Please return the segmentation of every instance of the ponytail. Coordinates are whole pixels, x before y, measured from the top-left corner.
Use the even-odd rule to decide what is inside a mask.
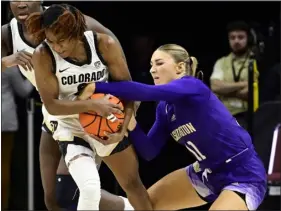
[[[45,28],[51,29],[54,34],[58,34],[62,32],[66,38],[81,38],[86,30],[86,26],[85,19],[83,15],[79,10],[72,6],[64,4],[60,5],[55,4],[51,6],[46,10],[42,13],[33,13],[27,18],[26,22],[26,26],[29,33],[33,36],[36,41],[41,42],[46,38],[45,33]]]
[[[194,76],[196,75],[196,72],[198,64],[198,60],[194,57],[190,57],[190,61],[191,75]]]
[[[29,34],[31,34],[36,42],[40,43],[41,42],[45,39],[45,34],[43,26],[42,28],[43,18],[43,14],[39,12],[35,12],[37,13],[32,13],[27,19],[25,22],[25,25]]]
[[[198,59],[197,61],[196,57],[190,57],[190,61],[191,75],[203,81],[204,77],[204,75],[202,71],[201,70],[197,72],[198,63]]]

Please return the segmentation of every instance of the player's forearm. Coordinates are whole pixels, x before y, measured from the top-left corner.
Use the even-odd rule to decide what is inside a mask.
[[[149,161],[155,158],[159,153],[162,147],[163,146],[155,146],[152,139],[146,135],[138,125],[136,125],[135,129],[129,133],[129,137],[133,144],[135,148],[142,158],[148,161]]]
[[[184,97],[189,97],[193,95],[200,95],[202,90],[196,84],[193,79],[179,79],[164,85],[149,85],[131,81],[112,82],[110,83],[96,82],[95,93],[106,93],[114,95],[123,98],[127,100],[140,101],[173,101],[178,100]]]
[[[243,82],[226,82],[219,80],[212,80],[211,83],[211,87],[212,91],[216,93],[217,94],[222,95],[226,95],[237,91],[241,89],[245,86]]]
[[[67,100],[59,100],[55,99],[51,101],[53,102],[44,102],[44,104],[48,112],[52,115],[71,115],[89,111],[89,110],[93,109],[94,105],[94,103],[92,109],[91,107],[90,100],[75,101]]]

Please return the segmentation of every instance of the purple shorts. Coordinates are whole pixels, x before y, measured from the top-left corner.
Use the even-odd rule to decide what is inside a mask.
[[[248,178],[250,178],[248,183],[246,179],[245,172],[241,172],[241,176],[236,175],[237,171],[239,175],[239,169],[234,170],[235,177],[233,177],[233,172],[222,172],[213,174],[213,173],[207,170],[198,172],[196,167],[198,167],[196,163],[186,167],[186,171],[196,192],[201,196],[201,198],[210,203],[215,201],[223,190],[231,190],[245,195],[245,201],[247,206],[249,210],[256,210],[263,200],[267,189],[265,181],[260,181],[257,177],[257,182],[253,181],[253,176],[248,174]],[[237,178],[237,181],[234,179]],[[243,178],[243,180],[240,179]]]

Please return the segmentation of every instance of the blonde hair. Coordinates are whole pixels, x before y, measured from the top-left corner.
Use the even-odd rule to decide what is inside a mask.
[[[173,58],[176,63],[184,62],[185,64],[186,71],[187,75],[195,76],[198,64],[198,60],[194,57],[188,55],[190,54],[182,47],[176,44],[166,44],[161,46],[156,50],[158,50],[163,51],[169,54]]]

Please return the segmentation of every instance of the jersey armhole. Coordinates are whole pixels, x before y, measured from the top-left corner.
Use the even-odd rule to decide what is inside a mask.
[[[100,60],[104,66],[108,66],[107,65],[105,61],[100,52],[98,44],[97,33],[93,31],[92,32],[94,37],[94,41],[96,52],[97,55]]]
[[[53,53],[50,48],[45,42],[44,40],[42,43],[42,44],[46,49],[49,53],[51,57],[53,70],[52,72],[55,74],[56,74],[56,61],[54,56]]]

